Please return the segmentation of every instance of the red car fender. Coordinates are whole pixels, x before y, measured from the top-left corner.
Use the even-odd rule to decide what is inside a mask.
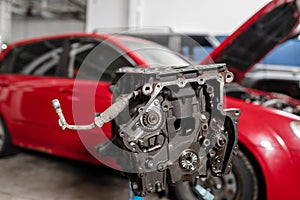
[[[261,183],[265,184],[266,190],[266,195],[267,199],[277,200],[286,199],[295,199],[295,195],[297,194],[298,188],[297,184],[293,184],[298,181],[299,174],[298,170],[300,162],[299,161],[299,155],[297,163],[293,162],[293,154],[289,151],[284,150],[282,147],[271,149],[265,148],[267,147],[256,146],[250,143],[246,137],[245,138],[243,133],[239,133],[239,141],[248,151],[254,158],[255,156],[256,163],[261,171],[263,176],[258,180],[263,182]]]
[[[239,117],[238,132],[239,141],[242,151],[246,149],[246,153],[252,162],[257,165],[263,176],[259,181],[264,181],[267,195],[267,199],[295,199],[295,195],[298,191],[297,180],[300,175],[299,169],[300,165],[300,139],[296,137],[290,128],[289,123],[294,120],[299,120],[299,117],[269,108],[265,108],[261,106],[256,106],[251,103],[247,103],[241,100],[231,98],[227,96],[226,101],[228,107],[237,107],[241,109],[241,116]],[[286,183],[293,183],[291,184],[284,184]]]

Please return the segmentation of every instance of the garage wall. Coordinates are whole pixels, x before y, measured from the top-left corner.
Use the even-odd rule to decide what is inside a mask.
[[[63,33],[70,32],[77,32],[81,31],[81,32],[85,30],[85,23],[77,20],[70,20],[48,19],[49,20],[41,19],[35,19],[23,17],[13,17],[12,22],[12,28],[10,40],[12,40],[8,42],[11,42],[27,38],[46,35]]]
[[[187,1],[179,0],[145,0],[143,6],[144,10],[143,15],[143,24],[147,26],[169,25],[179,32],[204,32],[222,34],[228,34],[235,30],[239,25],[253,14],[257,10],[264,5],[265,0],[193,0],[185,0]]]
[[[192,32],[218,34],[226,34],[230,33],[257,10],[263,6],[268,0],[202,0],[121,0],[88,0],[87,8],[87,23],[86,30],[91,31],[98,27],[137,26],[169,26],[180,32]]]
[[[86,26],[88,31],[91,32],[97,28],[102,27],[108,28],[113,27],[122,27],[127,26],[128,20],[128,10],[129,0],[88,0],[87,5],[87,11],[86,16],[87,14]]]
[[[0,0],[0,43],[9,41],[9,40],[11,33],[11,4],[6,0]]]

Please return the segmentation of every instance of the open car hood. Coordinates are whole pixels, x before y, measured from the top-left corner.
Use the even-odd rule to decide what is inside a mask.
[[[235,75],[235,81],[240,82],[243,78],[246,72],[248,71],[273,48],[284,41],[293,34],[293,32],[299,23],[299,12],[300,0],[274,0],[270,2],[256,13],[233,33],[228,37],[215,49],[209,55],[201,64],[216,63],[226,63],[228,67]]]

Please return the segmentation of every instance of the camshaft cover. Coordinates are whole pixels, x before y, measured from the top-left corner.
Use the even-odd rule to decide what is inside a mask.
[[[232,109],[224,112],[223,90],[224,84],[233,80],[233,74],[229,72],[224,64],[179,67],[141,68],[122,68],[117,73],[118,77],[113,88],[113,94],[114,100],[120,97],[134,92],[134,96],[129,102],[128,108],[121,112],[114,121],[114,136],[113,143],[125,151],[116,159],[131,181],[133,190],[136,195],[144,196],[152,192],[158,192],[165,189],[166,183],[173,184],[179,181],[191,181],[199,177],[206,177],[208,172],[215,176],[221,176],[230,172],[232,155],[237,149],[237,117],[240,111]]]

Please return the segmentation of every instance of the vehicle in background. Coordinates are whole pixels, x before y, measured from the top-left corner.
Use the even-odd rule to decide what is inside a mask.
[[[300,100],[300,36],[298,32],[281,44],[272,50],[265,56],[256,64],[254,65],[252,69],[245,74],[245,76],[241,82],[241,85],[245,87],[270,92],[285,94],[293,98]],[[216,43],[210,43],[208,39],[207,42],[202,42],[204,41],[198,39],[194,34],[190,36],[201,45],[205,51],[193,51],[192,56],[188,54],[183,54],[197,62],[201,60],[206,54],[211,52],[215,48],[220,44]],[[227,36],[210,36],[210,38],[216,37],[214,38],[221,43]],[[202,37],[200,34],[200,38]],[[181,47],[184,49],[185,47]]]
[[[10,45],[0,55],[0,155],[6,155],[14,152],[13,145],[19,146],[88,162],[99,163],[91,154],[97,154],[94,146],[105,141],[112,136],[110,124],[104,125],[100,135],[98,130],[93,132],[78,134],[71,131],[62,134],[57,124],[57,117],[51,106],[52,99],[59,97],[68,121],[74,122],[75,118],[78,124],[84,124],[93,119],[92,113],[104,111],[111,103],[111,93],[109,87],[115,76],[114,71],[121,67],[142,67],[174,65],[191,65],[182,57],[158,44],[137,38],[99,34],[77,33],[36,38],[18,42]],[[82,143],[82,137],[88,137],[90,149],[86,148]],[[77,107],[81,115],[76,115],[72,107]],[[78,87],[74,89],[75,80]],[[81,64],[85,66],[80,68]]]
[[[272,50],[257,63],[253,67],[251,70],[246,73],[243,79],[240,83],[243,87],[251,88],[268,92],[281,93],[300,100],[300,45],[299,34],[295,34],[287,40]],[[147,39],[148,40],[153,41],[168,47],[175,51],[180,53],[189,59],[194,63],[199,63],[213,51],[227,36],[223,35],[219,35],[215,36],[206,34],[182,34],[171,32],[167,34],[155,33],[131,33],[130,35]]]
[[[285,94],[293,98],[300,100],[300,67],[295,67],[275,65],[269,66],[258,64],[255,68],[246,74],[241,84],[246,87],[252,88],[268,92],[273,92]]]
[[[298,111],[299,101],[285,95],[275,94],[269,94],[262,91],[253,90],[241,87],[238,85],[232,85],[227,88],[227,99],[231,99],[236,102],[228,102],[229,107],[236,105],[241,109],[241,115],[239,119],[239,143],[241,156],[240,157],[245,165],[237,162],[233,163],[233,173],[227,176],[218,178],[212,177],[209,179],[200,179],[201,184],[210,190],[219,199],[293,199],[293,193],[297,193],[298,188],[290,184],[287,188],[282,183],[293,183],[298,181],[299,174],[297,169],[300,167],[296,160],[300,159],[300,148],[294,148],[295,142],[300,142],[299,138],[300,122],[298,116],[295,122],[287,122],[285,117],[296,117],[296,115],[283,112],[283,106],[286,102],[290,103],[285,111],[292,110]],[[242,82],[246,74],[270,51],[276,46],[285,41],[292,34],[299,22],[299,1],[284,1],[276,0],[270,2],[246,22],[231,35],[229,36],[218,46],[201,62],[202,64],[215,63],[226,63],[229,68],[235,75],[235,81],[238,83]],[[195,199],[199,198],[193,189],[192,184],[183,183],[177,185],[175,192],[182,199]],[[278,109],[271,114],[266,106],[272,105],[276,107],[280,104]],[[295,139],[288,131],[284,131],[280,128],[288,126],[295,134]],[[257,117],[252,119],[246,119],[250,114]],[[283,176],[279,177],[278,171],[284,172]],[[244,107],[246,103],[253,106]],[[252,136],[250,137],[246,136],[246,132]],[[244,104],[237,104],[237,102],[244,102]],[[286,191],[282,193],[282,186]],[[282,118],[276,115],[286,116]],[[243,190],[244,186],[249,189]],[[271,132],[265,130],[267,129],[272,130]],[[248,126],[248,130],[243,129]],[[295,131],[296,126],[298,131]]]
[[[181,54],[191,61],[196,64],[203,60],[204,58],[208,56],[213,49],[220,44],[219,40],[220,38],[207,34],[182,34],[174,32],[172,29],[169,29],[169,32],[160,32],[160,29],[151,29],[139,29],[122,33],[122,34],[141,38],[158,43],[169,48],[170,49]]]

